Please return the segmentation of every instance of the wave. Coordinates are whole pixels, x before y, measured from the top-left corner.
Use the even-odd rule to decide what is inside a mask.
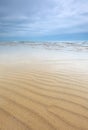
[[[88,41],[76,42],[29,42],[25,41],[27,42],[23,41],[15,41],[11,42],[0,42],[0,46],[22,46],[20,45],[28,46],[33,48],[37,48],[35,47],[39,48],[39,47],[50,50],[59,50],[74,51],[84,51],[88,52]]]

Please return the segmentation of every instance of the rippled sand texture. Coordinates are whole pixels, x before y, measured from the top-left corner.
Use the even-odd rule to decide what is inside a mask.
[[[54,72],[50,70],[45,71],[44,69],[39,71],[40,70],[35,69],[35,71],[26,68],[19,68],[21,67],[16,68],[2,67],[3,69],[1,70],[0,77],[0,129],[3,130],[13,130],[11,129],[18,130],[60,130],[88,130],[88,84],[87,77],[84,78],[80,73],[73,72],[73,74],[68,72],[68,73],[64,71],[58,70],[58,72]]]
[[[86,63],[88,66],[88,61],[79,60],[60,60],[56,61],[52,60],[46,60],[48,61],[34,62],[34,61],[28,64],[25,63],[11,64],[6,63],[0,64],[0,130],[88,130],[88,69],[85,68]],[[84,69],[79,67],[84,65]],[[80,66],[78,65],[79,62]]]

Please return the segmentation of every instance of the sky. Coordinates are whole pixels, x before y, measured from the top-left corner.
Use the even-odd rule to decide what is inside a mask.
[[[3,41],[8,40],[6,41],[13,40],[15,41],[19,40],[23,41],[25,40],[29,41],[28,40],[38,41],[36,40],[43,41],[52,41],[61,40],[59,41],[72,40],[88,40],[88,0],[0,0],[0,40]]]

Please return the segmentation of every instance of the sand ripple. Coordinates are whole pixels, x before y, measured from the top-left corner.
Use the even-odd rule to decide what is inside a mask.
[[[24,67],[19,69],[6,67],[1,71],[0,78],[0,129],[3,130],[56,130],[88,130],[88,81],[84,78],[80,76],[81,77],[79,77],[77,72],[68,73],[63,70],[58,70],[58,72],[54,72],[50,70],[48,70],[44,71],[44,69],[39,71],[38,69],[34,70],[32,69],[28,69]]]

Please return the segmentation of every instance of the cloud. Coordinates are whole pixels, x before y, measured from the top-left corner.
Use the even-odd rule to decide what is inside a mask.
[[[63,0],[21,0],[0,0],[0,36],[6,37],[7,36],[44,36],[67,33],[87,32],[88,30],[87,25],[88,27],[88,0],[67,0],[69,1]]]

